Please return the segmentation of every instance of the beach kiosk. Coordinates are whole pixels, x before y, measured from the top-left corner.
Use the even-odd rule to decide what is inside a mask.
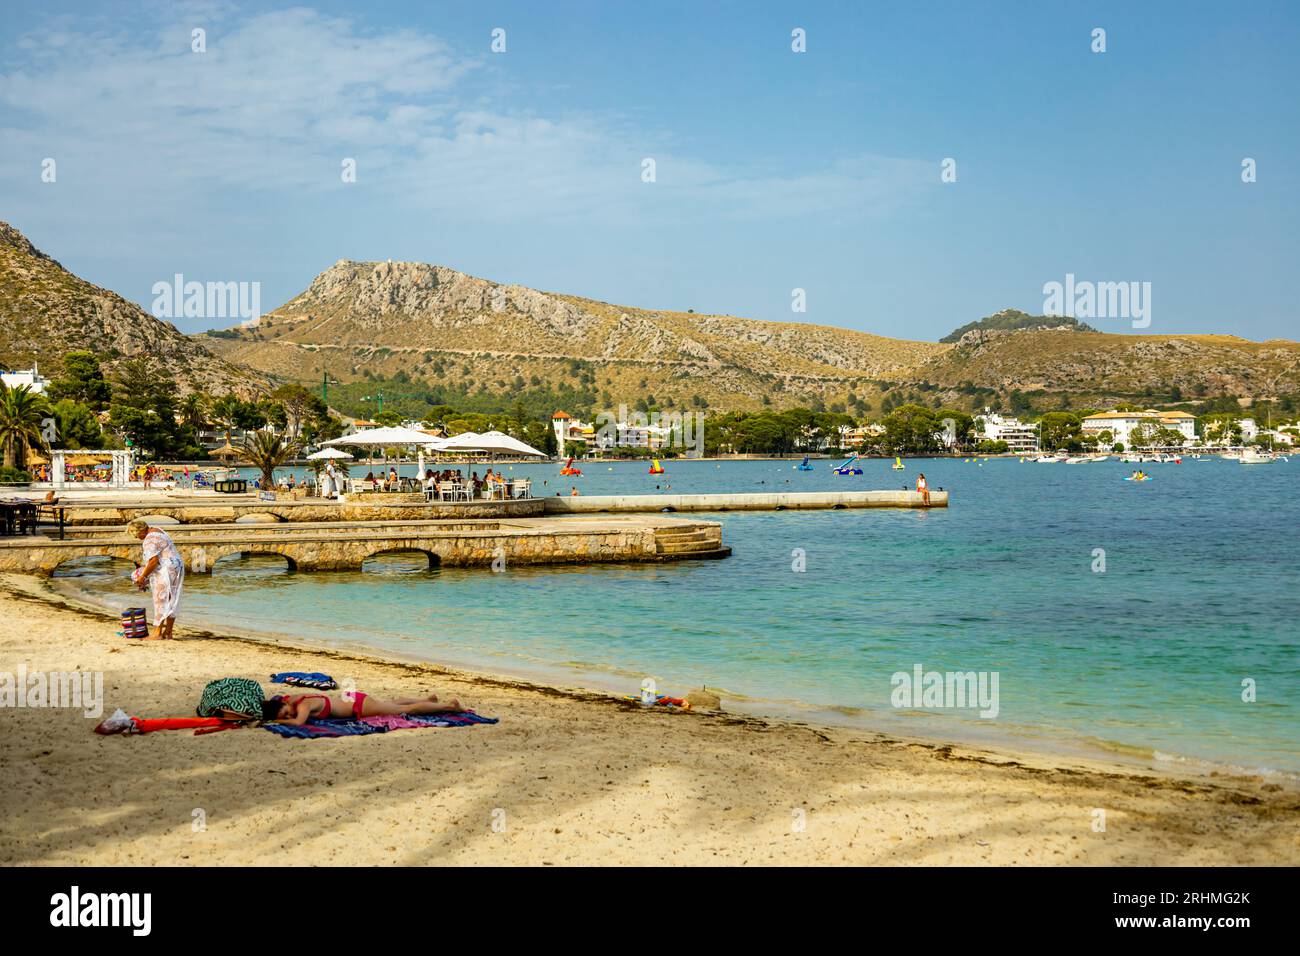
[[[53,449],[49,452],[50,458],[50,476],[53,489],[60,490],[67,487],[66,470],[68,459],[76,457],[102,459],[109,458],[112,464],[107,487],[114,489],[126,489],[131,471],[133,454],[133,450],[81,450]]]

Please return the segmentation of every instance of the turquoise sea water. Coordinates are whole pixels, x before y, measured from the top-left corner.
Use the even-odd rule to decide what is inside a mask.
[[[1115,462],[1079,465],[1022,463],[1014,459],[909,461],[901,474],[884,461],[867,461],[859,478],[834,477],[826,460],[805,474],[788,461],[669,462],[667,476],[647,476],[645,463],[589,464],[582,480],[560,479],[557,465],[513,466],[545,494],[578,483],[584,494],[895,488],[913,482],[918,469],[952,494],[951,508],[929,511],[869,510],[717,514],[735,556],[721,561],[535,569],[424,571],[407,562],[376,562],[359,574],[292,574],[265,560],[224,559],[212,575],[187,577],[183,619],[298,635],[323,643],[360,644],[436,662],[636,693],[645,675],[671,695],[705,683],[748,710],[860,723],[898,733],[1090,752],[1099,747],[1139,759],[1186,760],[1300,774],[1300,504],[1300,459],[1253,467],[1216,459],[1145,465],[1153,482],[1124,482],[1134,466]],[[924,670],[997,672],[1000,712],[990,721],[970,709],[920,712],[891,706],[892,674]],[[120,607],[139,602],[119,566],[70,569],[61,581]],[[1247,678],[1257,687],[1254,703],[1241,700]],[[1105,571],[1098,574],[1096,549],[1104,549]],[[807,570],[793,570],[801,550]]]

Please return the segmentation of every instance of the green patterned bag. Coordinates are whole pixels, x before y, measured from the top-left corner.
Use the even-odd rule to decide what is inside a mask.
[[[263,703],[265,696],[262,686],[254,679],[228,677],[209,682],[204,689],[196,712],[201,717],[225,717],[229,719],[261,719]]]

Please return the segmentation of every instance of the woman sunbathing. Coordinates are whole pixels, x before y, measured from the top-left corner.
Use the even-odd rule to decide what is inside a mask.
[[[463,708],[455,698],[443,704],[434,694],[421,699],[382,700],[361,692],[355,692],[350,696],[334,697],[322,694],[313,694],[290,696],[282,695],[273,697],[263,702],[263,720],[303,726],[309,719],[355,719],[361,717],[407,714],[418,715],[462,712]]]

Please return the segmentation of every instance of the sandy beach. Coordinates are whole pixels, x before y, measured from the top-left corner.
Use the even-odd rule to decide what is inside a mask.
[[[338,740],[285,740],[258,728],[195,737],[186,732],[100,737],[80,710],[26,707],[1,711],[0,863],[102,865],[306,863],[430,865],[697,864],[1293,865],[1300,861],[1300,792],[1251,776],[1184,777],[1093,762],[993,753],[836,729],[721,714],[651,712],[598,695],[460,674],[429,666],[284,646],[177,627],[178,640],[164,644],[119,639],[115,619],[55,597],[34,577],[0,579],[0,671],[102,671],[106,714],[119,707],[136,716],[191,716],[203,684],[218,676],[266,677],[278,669],[321,670],[379,696],[448,695],[501,723],[462,729],[414,730]]]

